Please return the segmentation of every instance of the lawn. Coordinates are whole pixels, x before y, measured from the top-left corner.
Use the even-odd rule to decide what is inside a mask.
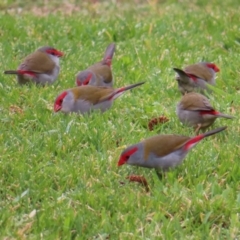
[[[240,135],[239,118],[240,102],[239,71],[240,53],[240,31],[239,18],[240,6],[237,0],[219,0],[119,1],[61,1],[40,1],[25,3],[21,1],[4,0],[0,4],[0,66],[2,73],[0,79],[0,142],[0,235],[3,240],[25,239],[161,239],[240,239],[240,170],[239,163]],[[216,90],[208,97],[215,108],[225,113],[235,116],[234,120],[217,119],[212,128],[228,125],[227,130],[204,140],[189,153],[182,165],[169,172],[159,181],[155,171],[126,165],[118,167],[117,162],[123,149],[148,137],[158,134],[171,134],[194,135],[193,129],[183,126],[176,116],[175,109],[181,95],[177,88],[173,67],[182,68],[187,65],[202,61],[215,62],[221,70],[217,75]],[[72,114],[53,113],[53,103],[57,95],[63,90],[75,86],[75,76],[77,72],[100,60],[107,45],[112,42],[116,42],[116,50],[113,62],[114,86],[118,87],[146,80],[146,83],[117,99],[111,109],[103,114],[96,112],[88,116]],[[50,45],[66,53],[61,60],[61,71],[57,81],[53,85],[44,87],[18,85],[14,76],[2,74],[4,70],[16,69],[24,57],[43,45]],[[140,184],[125,178],[132,174],[142,175],[148,180],[149,192]],[[158,125],[150,132],[147,126],[150,119],[164,115],[170,121]]]

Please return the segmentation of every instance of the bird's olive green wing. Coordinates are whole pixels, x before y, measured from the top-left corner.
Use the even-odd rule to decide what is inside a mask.
[[[183,108],[183,109],[195,111],[201,111],[199,110],[208,111],[214,110],[209,101],[206,97],[200,94],[196,93],[192,92],[194,93],[189,93],[184,95],[181,100],[181,104]]]
[[[90,102],[94,105],[100,102],[114,91],[112,88],[102,87],[93,86],[89,85],[85,85],[87,86],[83,86],[72,88],[71,91],[73,92],[75,99],[80,99],[85,100]]]
[[[207,82],[211,81],[211,80],[213,76],[211,71],[208,67],[203,64],[199,63],[195,64],[193,64],[186,67],[185,67],[184,71],[190,74],[197,76],[197,77],[207,81]]]
[[[145,150],[144,155],[144,159],[147,160],[150,153],[152,153],[156,155],[157,157],[161,157],[165,156],[178,149],[182,147],[190,138],[186,136],[174,135],[156,135],[158,136],[154,136],[143,141]]]
[[[110,67],[108,65],[104,65],[100,63],[98,63],[88,68],[88,70],[92,70],[90,71],[94,72],[98,79],[102,79],[105,83],[110,83],[112,80],[112,73]]]
[[[46,53],[38,51],[35,52],[27,56],[24,61],[19,67],[19,69],[24,70],[32,71],[38,73],[48,73],[52,71],[55,66],[55,64],[52,60]]]

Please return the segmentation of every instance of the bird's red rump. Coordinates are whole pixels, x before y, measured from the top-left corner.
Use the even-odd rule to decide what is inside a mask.
[[[201,140],[205,137],[204,136],[202,133],[201,135],[199,135],[189,140],[184,146],[184,150],[186,151],[190,149]]]
[[[191,74],[188,74],[187,72],[187,74],[192,80],[196,82],[197,81],[197,77],[195,75]]]
[[[18,73],[21,75],[26,75],[24,74],[29,75],[31,76],[34,77],[37,75],[33,72],[31,71],[22,70],[18,70]]]
[[[218,115],[219,113],[220,112],[213,110],[209,110],[211,111],[200,111],[200,114],[203,115]]]
[[[109,101],[113,99],[120,93],[124,92],[126,89],[125,87],[121,87],[123,88],[119,88],[114,94],[111,94],[107,100]]]
[[[111,57],[107,57],[105,60],[106,66],[107,64],[110,68],[111,67],[112,61]]]
[[[124,87],[121,88],[120,87],[114,95],[116,95],[125,91],[127,89]],[[114,97],[113,95],[112,97]],[[110,100],[110,99],[109,98],[109,100]]]

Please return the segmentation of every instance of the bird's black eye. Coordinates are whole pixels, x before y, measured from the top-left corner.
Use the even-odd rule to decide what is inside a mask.
[[[55,56],[56,54],[56,53],[53,49],[49,49],[48,51],[47,49],[47,53],[52,55]]]
[[[127,160],[131,157],[128,155],[126,155],[125,158]]]

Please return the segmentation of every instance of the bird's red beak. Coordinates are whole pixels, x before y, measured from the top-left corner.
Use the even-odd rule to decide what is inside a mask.
[[[54,107],[54,111],[57,112],[61,110],[61,106],[57,104],[55,104]]]
[[[118,162],[118,166],[124,165],[126,162],[123,158],[120,158]]]
[[[138,149],[137,147],[132,147],[132,148],[126,151],[125,151],[122,153],[118,162],[118,166],[120,166],[126,164],[130,156],[135,153]]]
[[[60,58],[61,57],[65,54],[64,53],[60,51],[56,50],[56,56]]]

